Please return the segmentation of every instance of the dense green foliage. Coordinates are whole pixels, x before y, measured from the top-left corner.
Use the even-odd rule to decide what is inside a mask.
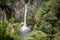
[[[33,30],[31,33],[25,36],[21,37],[19,37],[17,32],[18,32],[20,26],[21,26],[23,22],[23,18],[21,15],[21,20],[19,22],[15,22],[15,18],[13,17],[14,15],[13,16],[14,12],[13,10],[11,13],[11,18],[8,20],[6,20],[6,12],[5,14],[6,9],[3,9],[2,11],[3,15],[2,13],[2,19],[0,21],[0,40],[60,40],[60,0],[41,0],[41,3],[40,1],[38,5],[34,10],[33,8],[33,13],[29,13],[28,11],[27,18],[27,26],[32,26]],[[36,0],[28,0],[30,1],[26,0],[23,0],[23,2],[27,2],[31,5],[33,5],[33,2]],[[0,0],[0,5],[6,5],[7,1],[5,0]],[[11,2],[14,8],[15,4],[16,2],[17,4],[17,0],[12,0]],[[13,33],[12,30],[12,29],[14,29]],[[9,7],[11,7],[10,5]],[[0,7],[0,9],[1,9],[1,8]],[[15,24],[15,25],[14,26],[14,24]]]

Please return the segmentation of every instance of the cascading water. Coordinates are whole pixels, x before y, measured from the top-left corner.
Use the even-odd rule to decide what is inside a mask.
[[[19,29],[18,35],[23,36],[21,35],[25,35],[31,32],[31,30],[28,26],[27,28],[26,19],[27,7],[28,7],[26,3],[25,5],[24,16],[24,22],[23,26]]]

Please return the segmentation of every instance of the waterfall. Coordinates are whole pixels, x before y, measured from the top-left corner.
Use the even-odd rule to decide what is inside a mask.
[[[22,36],[20,35],[25,35],[29,33],[30,33],[31,29],[28,27],[27,26],[26,21],[26,17],[27,9],[28,5],[26,4],[25,3],[24,12],[24,22],[23,26],[19,29],[19,31],[18,35]]]
[[[24,10],[25,8],[24,13],[25,13],[24,16],[24,25],[26,28],[26,18],[27,8],[27,4],[25,4],[25,6]]]
[[[27,25],[26,22],[26,18],[27,8],[27,4],[25,4],[24,11],[24,23],[20,30],[23,31],[27,29],[29,27],[25,26]]]
[[[27,29],[27,28],[26,24],[27,26],[26,22],[26,18],[27,8],[27,4],[25,4],[24,11],[24,23],[22,27],[21,26],[21,30],[23,30]]]

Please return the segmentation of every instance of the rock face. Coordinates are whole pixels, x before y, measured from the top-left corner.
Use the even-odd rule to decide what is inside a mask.
[[[6,14],[7,18],[9,13],[9,17],[11,17],[11,11],[13,11],[14,16],[15,20],[20,20],[21,18],[22,16],[23,18],[24,12],[24,5],[27,0],[24,2],[24,0],[13,0],[17,2],[13,5],[13,1],[12,0],[8,0],[4,3],[10,8],[8,9],[7,8],[5,9],[10,11],[6,11],[8,12],[10,12]],[[28,13],[26,14],[33,13],[34,8],[35,8],[40,1],[41,0],[33,0],[35,1],[31,4],[28,3],[29,7],[28,9]],[[4,8],[5,8],[5,7],[4,6]],[[10,10],[10,9],[11,9],[12,10]]]
[[[23,2],[20,0],[18,0],[16,3],[15,7],[13,7],[14,9],[14,14],[15,12],[14,16],[15,14],[15,19],[18,20],[20,19],[20,12],[21,8],[23,8],[22,4],[23,6]]]
[[[2,12],[0,8],[0,21],[2,18]]]

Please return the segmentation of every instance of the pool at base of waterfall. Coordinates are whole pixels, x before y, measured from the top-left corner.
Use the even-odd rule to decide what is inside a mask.
[[[19,36],[23,36],[27,35],[32,31],[29,27],[25,26],[23,26],[19,29],[18,34]]]

